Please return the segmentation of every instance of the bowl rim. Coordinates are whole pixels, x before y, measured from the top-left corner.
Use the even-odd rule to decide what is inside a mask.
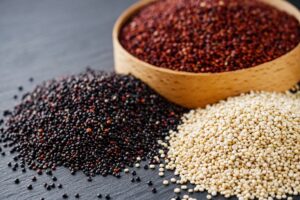
[[[292,54],[300,47],[300,42],[292,49],[288,52],[270,61],[262,63],[258,65],[247,68],[240,69],[232,71],[218,72],[214,73],[210,72],[204,72],[206,73],[201,72],[193,73],[195,72],[178,71],[174,70],[153,65],[142,60],[133,55],[126,50],[120,42],[119,38],[120,32],[123,26],[128,20],[131,17],[141,9],[151,3],[158,0],[140,0],[129,7],[120,15],[114,25],[113,30],[112,36],[114,45],[117,45],[113,48],[118,48],[123,53],[132,60],[137,63],[141,63],[143,66],[155,71],[162,73],[185,76],[219,76],[246,73],[253,70],[263,70],[266,63],[276,62],[279,60]],[[289,9],[276,7],[274,4],[275,1],[271,3],[273,0],[259,0],[264,2],[277,9],[284,11],[293,16],[300,22],[300,11],[294,5],[289,2],[285,0],[276,0],[278,2],[285,5],[296,12],[297,16],[290,12],[289,13]]]

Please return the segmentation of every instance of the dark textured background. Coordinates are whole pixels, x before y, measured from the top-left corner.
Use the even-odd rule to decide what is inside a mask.
[[[0,0],[0,114],[5,109],[12,109],[17,102],[13,100],[13,95],[19,93],[17,89],[21,84],[27,91],[31,90],[35,84],[54,77],[82,72],[88,64],[95,69],[113,70],[113,60],[111,38],[111,32],[114,22],[123,10],[136,0]],[[111,193],[112,199],[125,200],[150,200],[154,199],[161,200],[170,199],[173,195],[173,186],[167,187],[161,186],[162,179],[157,177],[157,172],[138,170],[142,180],[139,184],[130,182],[130,176],[126,175],[120,179],[109,177],[96,177],[93,182],[89,183],[84,175],[80,173],[72,177],[66,169],[60,168],[55,174],[64,186],[63,190],[56,189],[49,192],[42,187],[43,182],[51,182],[50,178],[46,176],[38,177],[38,181],[33,184],[34,190],[28,191],[25,186],[30,183],[33,172],[23,174],[19,171],[13,172],[7,166],[7,162],[12,160],[12,156],[0,157],[0,200],[37,200],[43,197],[48,200],[61,199],[61,195],[65,192],[69,194],[70,199],[74,199],[74,193],[79,192],[82,200],[96,199],[96,193]],[[159,191],[155,196],[145,182],[151,179]],[[16,177],[20,178],[22,184],[16,185],[13,182]],[[34,84],[28,82],[28,77],[35,77]],[[296,5],[300,8],[300,0],[293,0]],[[203,199],[204,195],[197,195],[198,199]]]

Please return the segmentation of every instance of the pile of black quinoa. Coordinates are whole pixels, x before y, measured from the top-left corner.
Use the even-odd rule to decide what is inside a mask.
[[[104,176],[109,175],[119,176],[124,167],[133,165],[139,156],[142,160],[151,159],[157,155],[158,144],[156,140],[163,140],[170,130],[175,130],[180,121],[181,116],[187,110],[168,102],[157,94],[145,84],[132,76],[101,72],[88,69],[86,72],[60,79],[50,80],[36,87],[32,92],[25,95],[21,103],[14,108],[6,122],[6,126],[2,134],[3,141],[13,147],[12,151],[19,152],[19,157],[22,163],[26,164],[30,169],[37,170],[54,169],[58,166],[68,167],[71,173],[81,170],[88,176],[99,174]]]

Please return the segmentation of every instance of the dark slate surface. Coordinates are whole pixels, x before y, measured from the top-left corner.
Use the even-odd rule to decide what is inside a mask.
[[[24,86],[25,91],[29,91],[38,83],[51,78],[64,75],[77,73],[84,70],[87,65],[91,66],[95,69],[100,69],[112,71],[113,61],[111,38],[111,31],[115,20],[122,11],[136,0],[25,0],[0,0],[0,113],[6,109],[11,109],[18,102],[12,99],[14,94],[20,94],[17,89],[20,85]],[[42,187],[44,182],[51,183],[51,179],[45,175],[38,177],[38,181],[32,184],[34,188],[31,192],[25,188],[31,181],[31,177],[36,174],[30,171],[24,174],[20,171],[14,172],[7,167],[7,162],[12,161],[12,157],[7,151],[8,155],[4,157],[0,156],[0,200],[37,200],[42,197],[53,200],[60,199],[63,193],[68,193],[70,199],[74,199],[74,194],[78,192],[81,194],[81,199],[96,199],[96,193],[111,194],[113,200],[149,200],[156,199],[160,200],[169,199],[173,196],[173,186],[167,187],[161,186],[162,179],[157,177],[157,172],[151,171],[137,170],[142,180],[140,184],[130,182],[130,175],[124,175],[120,180],[113,177],[97,177],[91,182],[87,182],[86,178],[81,172],[72,177],[67,169],[61,168],[54,173],[58,178],[58,183],[65,185],[62,190],[56,189],[49,192]],[[147,180],[152,180],[159,193],[154,195],[146,184]],[[13,182],[18,176],[22,183],[16,186]],[[29,77],[35,77],[35,83],[29,83]],[[203,199],[205,194],[197,195],[198,199]],[[300,7],[300,0],[293,1]]]

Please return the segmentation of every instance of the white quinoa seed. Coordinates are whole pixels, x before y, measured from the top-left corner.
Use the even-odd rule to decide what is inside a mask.
[[[172,183],[176,183],[177,180],[175,178],[171,178],[170,180]]]
[[[163,183],[163,185],[167,185],[165,186],[169,185],[169,181],[168,180],[164,180]]]
[[[181,185],[181,189],[183,190],[187,190],[189,188],[185,185]]]
[[[140,166],[139,162],[138,164],[137,162],[135,165],[136,168],[139,168]]]
[[[300,95],[292,95],[288,93],[253,92],[236,97],[232,97],[213,105],[209,105],[204,109],[196,109],[183,116],[183,123],[177,127],[179,131],[170,131],[170,137],[167,154],[168,162],[164,168],[174,170],[174,175],[180,175],[180,185],[185,181],[194,184],[198,191],[210,191],[207,200],[219,193],[227,198],[237,196],[239,200],[258,199],[281,199],[286,198],[290,195],[296,195],[300,193],[300,99]]]
[[[181,192],[180,188],[175,188],[174,191],[174,193],[178,193],[177,194]]]
[[[159,176],[162,177],[164,176],[164,172],[159,172]]]
[[[154,164],[150,164],[149,167],[151,169],[155,169],[155,165]]]
[[[212,199],[212,196],[208,194],[206,197],[208,200]]]

